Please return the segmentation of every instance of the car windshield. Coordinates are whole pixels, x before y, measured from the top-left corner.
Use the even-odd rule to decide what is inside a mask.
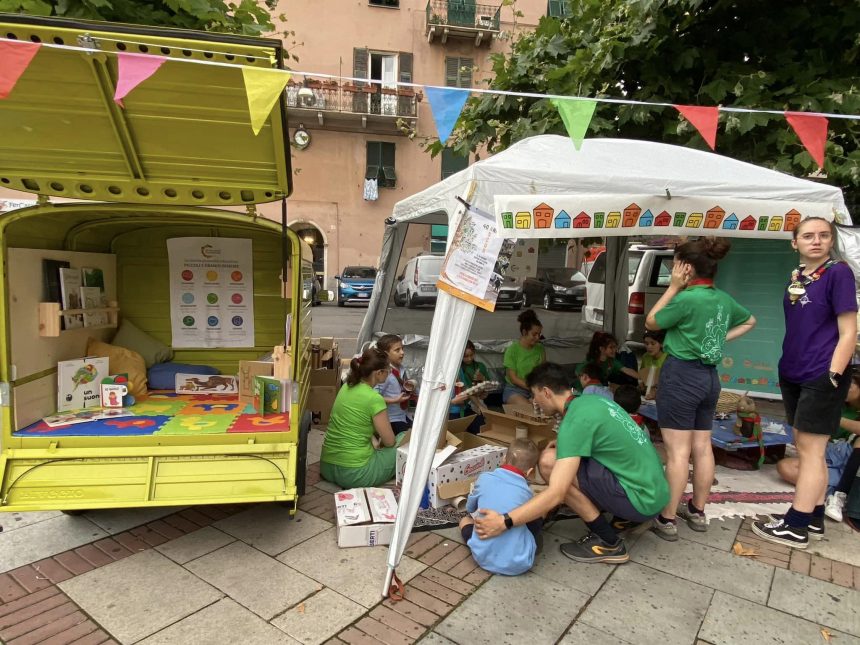
[[[569,284],[578,281],[584,282],[585,278],[581,273],[574,268],[556,268],[546,270],[547,279],[552,283],[561,284]]]
[[[376,275],[376,269],[371,267],[352,267],[346,267],[341,275],[345,279],[375,279]]]

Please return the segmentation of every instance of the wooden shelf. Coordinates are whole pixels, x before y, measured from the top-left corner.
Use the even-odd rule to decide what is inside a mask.
[[[107,307],[95,308],[62,310],[59,303],[53,302],[39,302],[39,334],[43,337],[58,337],[62,331],[71,331],[73,330],[62,330],[61,317],[65,315],[73,315],[107,313],[109,321],[108,325],[90,326],[75,329],[97,330],[117,327],[119,309],[116,301],[111,301]]]

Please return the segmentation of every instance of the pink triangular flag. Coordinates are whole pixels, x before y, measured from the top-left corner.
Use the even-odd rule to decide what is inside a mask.
[[[825,146],[827,138],[828,122],[826,117],[795,112],[785,112],[786,119],[798,136],[801,142],[819,167],[823,169],[825,156]]]
[[[718,124],[719,112],[719,107],[702,106],[674,105],[684,118],[690,122],[697,130],[712,150],[715,149],[716,136]]]
[[[123,107],[122,99],[140,84],[154,74],[167,59],[167,57],[142,54],[118,53],[118,76],[114,99],[116,103]]]
[[[27,68],[41,46],[38,42],[8,41],[0,42],[0,100],[8,97],[22,74]]]

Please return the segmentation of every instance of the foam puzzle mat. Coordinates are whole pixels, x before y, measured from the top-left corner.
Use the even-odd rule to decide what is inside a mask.
[[[53,427],[41,420],[13,433],[14,437],[107,436],[189,435],[274,432],[289,431],[289,413],[260,415],[253,408],[239,401],[236,395],[208,395],[178,394],[170,392],[153,392],[126,410],[130,415],[107,419],[99,419]]]

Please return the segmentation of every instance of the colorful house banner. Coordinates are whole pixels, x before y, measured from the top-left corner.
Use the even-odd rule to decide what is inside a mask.
[[[646,195],[568,195],[495,195],[496,224],[501,238],[562,238],[643,235],[709,235],[734,237],[790,239],[792,232],[803,217],[816,216],[834,220],[832,205],[828,203],[738,199],[711,196],[673,197]]]

